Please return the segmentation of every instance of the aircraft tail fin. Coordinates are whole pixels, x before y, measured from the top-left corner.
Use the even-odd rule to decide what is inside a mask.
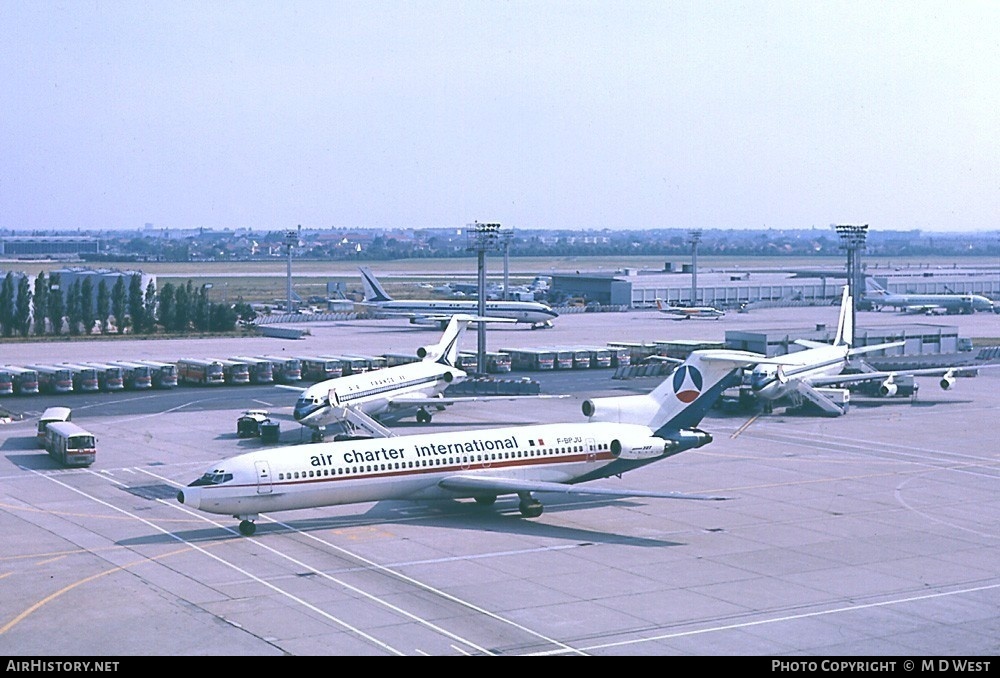
[[[364,302],[377,302],[392,301],[392,297],[387,293],[375,276],[368,267],[360,267],[365,295]]]
[[[887,290],[878,283],[871,277],[865,277],[865,297],[873,297],[884,296],[888,294]]]
[[[837,331],[833,344],[835,346],[850,346],[854,344],[853,309],[853,300],[849,293],[849,289],[846,285],[844,288]]]
[[[452,367],[456,367],[458,354],[458,342],[470,322],[474,321],[477,317],[461,314],[457,314],[452,316],[440,340],[437,344],[420,347],[417,351],[417,356],[423,360],[437,362]]]
[[[750,352],[731,350],[700,350],[693,352],[666,377],[650,394],[587,399],[583,404],[583,413],[592,421],[604,421],[645,425],[652,429],[658,437],[671,437],[681,430],[696,427],[726,389],[739,382],[741,369],[758,363],[764,356]]]

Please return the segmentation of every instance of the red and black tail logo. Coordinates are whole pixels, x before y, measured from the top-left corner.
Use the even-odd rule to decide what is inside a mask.
[[[675,372],[673,376],[673,389],[678,399],[684,403],[692,403],[701,393],[703,385],[703,377],[698,369],[690,365],[681,365]]]

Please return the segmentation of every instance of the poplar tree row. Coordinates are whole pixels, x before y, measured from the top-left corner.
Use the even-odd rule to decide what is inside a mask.
[[[158,332],[181,333],[193,331],[225,332],[233,330],[238,319],[252,320],[254,315],[249,306],[241,302],[233,306],[209,302],[205,286],[194,286],[190,280],[184,285],[165,284],[158,292],[152,279],[143,291],[140,276],[130,276],[126,287],[125,276],[120,276],[110,290],[104,278],[99,283],[95,294],[91,278],[76,279],[67,289],[62,289],[59,273],[54,272],[48,277],[43,270],[36,278],[32,289],[28,276],[15,276],[9,271],[0,284],[0,331],[4,337],[37,335],[69,335],[118,333],[153,334]]]

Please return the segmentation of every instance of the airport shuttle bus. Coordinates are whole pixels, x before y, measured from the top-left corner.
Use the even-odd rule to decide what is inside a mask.
[[[275,382],[286,384],[295,383],[302,379],[302,371],[301,362],[298,358],[266,355],[257,357],[268,361],[272,364],[272,373]]]
[[[152,376],[150,367],[141,363],[128,361],[114,361],[108,364],[122,368],[123,374],[123,378],[125,389],[130,390],[144,390],[152,388]]]
[[[534,371],[551,370],[555,369],[555,352],[550,349],[524,349],[504,348],[500,351],[509,355],[511,360],[511,369],[517,371]]]
[[[554,357],[555,369],[560,370],[569,370],[573,369],[573,350],[568,348],[556,347],[549,348],[547,347],[543,349],[549,351]]]
[[[457,363],[455,366],[468,373],[478,373],[478,356],[476,352],[459,351],[456,361]]]
[[[249,366],[244,362],[235,360],[223,359],[217,361],[223,366],[224,382],[231,385],[242,385],[251,383]]]
[[[318,382],[342,376],[346,373],[341,359],[326,357],[301,357],[301,378],[307,381]]]
[[[45,436],[45,448],[49,455],[64,466],[88,466],[94,463],[96,456],[96,437],[90,432],[71,422],[52,422],[47,426]]]
[[[230,360],[243,362],[248,366],[250,382],[254,384],[269,384],[274,382],[273,365],[269,360],[254,357],[234,356]]]
[[[7,367],[0,366],[0,395],[12,395],[14,392],[14,377],[13,372],[6,368]]]
[[[72,413],[70,408],[64,407],[48,407],[42,414],[39,419],[37,426],[36,442],[40,448],[46,448],[46,435],[49,425],[56,423],[66,422],[70,422],[72,418]]]
[[[148,360],[141,360],[137,362],[150,368],[153,388],[160,389],[170,389],[178,386],[177,366],[171,363]]]
[[[372,357],[349,354],[344,355],[328,356],[320,356],[337,359],[341,361],[343,371],[343,375],[358,374],[385,367],[385,359]]]
[[[388,353],[382,355],[386,360],[386,367],[392,367],[417,362],[422,360],[414,354],[400,353]]]
[[[124,390],[124,372],[122,368],[118,366],[101,363],[88,363],[83,364],[95,369],[97,373],[99,389],[106,392],[119,391]]]
[[[69,393],[73,392],[73,375],[70,369],[64,366],[46,365],[33,365],[26,366],[37,373],[40,392],[48,394],[61,393]]]
[[[217,360],[193,359],[182,359],[177,362],[178,374],[178,379],[180,383],[207,385],[225,385],[225,377],[222,363]]]
[[[72,371],[73,384],[75,392],[96,392],[100,389],[98,371],[93,367],[88,365],[64,363],[63,365]]]
[[[612,360],[611,349],[604,347],[597,347],[584,346],[578,348],[588,354],[588,362],[587,367],[594,368],[610,368],[612,365]]]
[[[16,366],[7,366],[3,368],[11,373],[13,382],[14,393],[20,395],[39,394],[39,381],[37,372],[32,369]]]
[[[631,357],[629,349],[623,347],[610,345],[606,348],[609,352],[611,361],[610,366],[612,367],[629,366],[631,363]]]
[[[485,372],[490,373],[509,373],[511,370],[511,356],[503,352],[486,352],[485,357],[486,361]]]

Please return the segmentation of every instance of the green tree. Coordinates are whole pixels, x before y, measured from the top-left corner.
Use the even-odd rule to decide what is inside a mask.
[[[131,319],[132,328],[134,332],[143,332],[146,326],[145,307],[143,301],[143,291],[141,285],[141,275],[131,275],[128,288],[128,313]]]
[[[31,314],[31,305],[32,299],[31,286],[27,275],[22,275],[19,281],[16,301],[15,305],[14,324],[17,332],[23,337],[27,337],[29,333]]]
[[[182,332],[188,330],[191,314],[191,281],[189,280],[186,286],[177,286],[175,293],[175,308],[174,323],[172,330],[176,332]]]
[[[201,285],[195,293],[195,297],[193,315],[193,322],[196,329],[201,332],[208,331],[210,327],[210,311],[207,294],[207,289],[205,285]]]
[[[14,292],[13,273],[8,271],[0,285],[0,327],[4,336],[9,337],[13,335],[14,327]]]
[[[126,290],[123,277],[119,276],[112,290],[111,299],[111,307],[113,316],[114,316],[118,334],[124,333],[127,321],[126,316]]]
[[[171,283],[165,283],[158,293],[158,302],[159,322],[167,332],[173,331],[175,320],[175,286]]]
[[[62,332],[63,318],[65,314],[65,294],[61,287],[61,279],[59,273],[54,272],[50,274],[49,286],[48,288],[51,293],[48,299],[48,316],[52,325],[54,335],[59,336]]]
[[[155,332],[156,318],[156,302],[157,296],[156,291],[156,287],[152,279],[147,284],[145,293],[144,306],[144,317],[146,321],[146,325],[142,330],[146,333],[151,333]]]
[[[49,282],[43,270],[36,276],[34,287],[33,308],[34,330],[35,335],[42,336],[46,333],[46,321],[48,314]]]
[[[92,333],[96,318],[94,307],[94,296],[93,283],[91,277],[87,276],[83,280],[81,284],[80,313],[84,333],[88,335]]]
[[[66,310],[69,332],[71,336],[79,335],[80,330],[80,326],[82,322],[81,283],[80,279],[76,279],[71,285],[67,293]]]
[[[100,322],[101,332],[103,333],[107,331],[110,312],[110,296],[106,281],[102,278],[98,286],[97,298],[96,305],[98,322]]]

